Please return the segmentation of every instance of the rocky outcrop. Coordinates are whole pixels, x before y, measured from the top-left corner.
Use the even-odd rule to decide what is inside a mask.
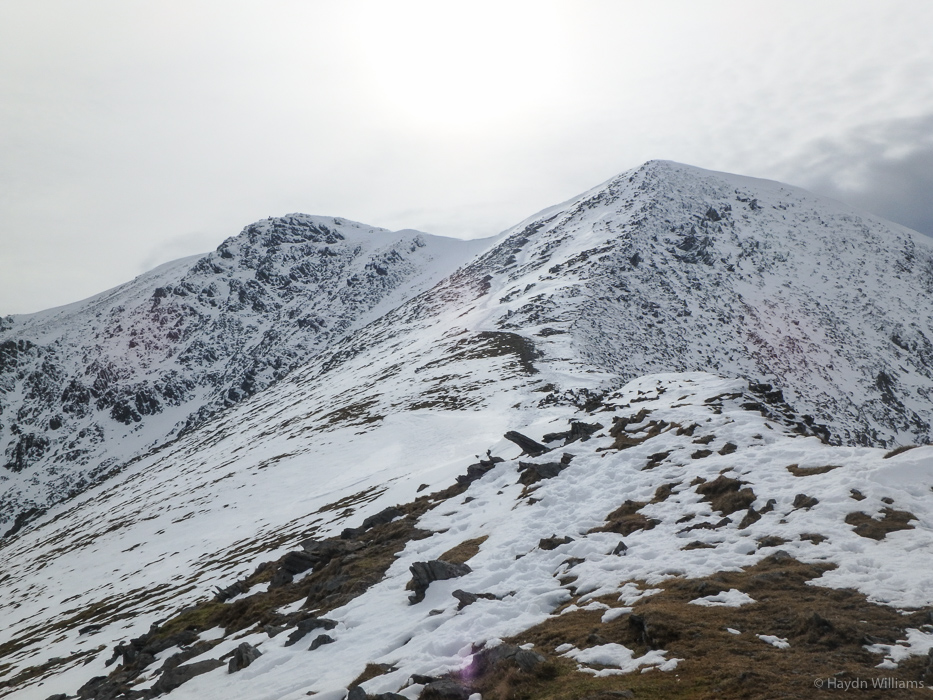
[[[433,581],[446,580],[463,576],[471,572],[471,568],[467,564],[457,563],[450,563],[439,559],[425,562],[415,562],[409,567],[413,577],[409,585],[413,593],[409,597],[409,604],[415,604],[423,600],[428,587]]]

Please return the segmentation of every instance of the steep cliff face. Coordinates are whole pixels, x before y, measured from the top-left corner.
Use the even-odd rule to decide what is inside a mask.
[[[0,527],[25,510],[43,507],[88,487],[135,455],[200,424],[213,415],[260,391],[347,333],[430,286],[488,243],[443,239],[411,231],[394,233],[345,220],[299,215],[256,222],[206,256],[169,263],[125,285],[82,302],[36,314],[4,318],[0,336]]]

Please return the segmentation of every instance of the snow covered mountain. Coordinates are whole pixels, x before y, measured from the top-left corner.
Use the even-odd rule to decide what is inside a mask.
[[[654,161],[521,224],[503,244],[483,258],[494,273],[506,312],[497,321],[497,327],[535,330],[540,334],[566,333],[577,357],[628,379],[656,371],[697,370],[761,379],[782,388],[793,405],[829,427],[843,444],[883,445],[931,441],[933,370],[933,242],[928,237],[787,185]]]
[[[298,347],[288,371],[226,407],[221,402],[231,384],[199,383],[208,406],[185,430],[68,500],[1,542],[0,694],[32,699],[79,691],[82,698],[189,697],[334,699],[394,692],[408,698],[594,697],[611,690],[664,697],[750,697],[749,683],[782,698],[811,693],[815,680],[884,676],[905,694],[933,681],[928,555],[933,544],[933,447],[887,450],[896,443],[930,442],[932,245],[920,235],[787,186],[653,161],[512,228],[481,254],[449,245],[444,261],[422,264],[424,285],[416,289],[411,275],[364,308],[341,315],[344,332]],[[133,295],[146,310],[167,304],[163,278],[110,293]],[[319,286],[319,298],[347,287],[345,271]],[[140,428],[140,442],[152,446],[171,432]],[[15,318],[15,342],[27,343],[26,322]],[[217,363],[239,352],[218,344]],[[295,216],[317,228],[333,221]],[[355,252],[353,266],[372,259]]]
[[[6,530],[17,515],[21,524],[29,517],[103,479],[133,457],[203,423],[207,418],[264,388],[348,333],[436,283],[490,242],[446,239],[413,231],[393,232],[343,220],[294,214],[255,223],[210,254],[171,262],[126,284],[85,301],[41,313],[0,318],[0,529]]]

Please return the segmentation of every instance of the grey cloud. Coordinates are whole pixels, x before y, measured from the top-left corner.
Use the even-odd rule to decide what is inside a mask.
[[[933,113],[916,118],[893,120],[862,127],[836,139],[808,144],[802,155],[791,159],[783,166],[785,180],[801,185],[813,191],[851,204],[933,237]]]

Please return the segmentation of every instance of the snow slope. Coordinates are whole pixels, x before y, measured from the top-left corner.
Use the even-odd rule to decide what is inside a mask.
[[[342,220],[295,214],[254,223],[210,254],[169,263],[126,284],[82,302],[30,315],[0,319],[0,529],[6,530],[16,514],[41,509],[98,482],[127,461],[269,385],[344,335],[429,287],[490,243],[447,239],[411,231],[392,232]]]

